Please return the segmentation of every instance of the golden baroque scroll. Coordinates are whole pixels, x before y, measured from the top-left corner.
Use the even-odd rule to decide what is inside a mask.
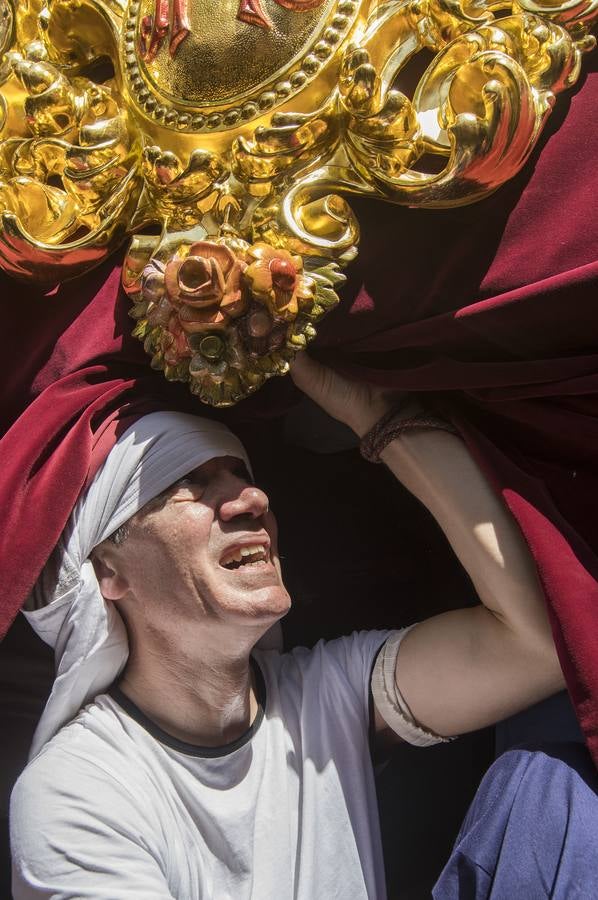
[[[488,195],[517,172],[526,161],[559,94],[578,79],[582,54],[595,44],[589,30],[597,16],[597,0],[274,0],[0,0],[0,265],[18,278],[49,284],[84,274],[129,238],[122,276],[138,338],[167,379],[186,381],[202,402],[225,407],[252,393],[270,376],[287,372],[289,360],[313,338],[318,319],[337,302],[343,267],[356,255],[360,229],[345,196],[357,193],[411,206],[444,207],[470,203]],[[420,52],[430,60],[412,93],[407,92],[405,73]]]

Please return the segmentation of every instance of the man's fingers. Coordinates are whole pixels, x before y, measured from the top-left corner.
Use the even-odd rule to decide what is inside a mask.
[[[335,418],[345,421],[344,415],[347,390],[346,380],[342,378],[327,367],[312,359],[304,352],[300,352],[291,365],[290,370],[294,382],[303,392],[324,409],[327,413]]]
[[[297,379],[301,379],[302,374],[313,370],[316,365],[315,361],[311,359],[305,351],[299,351],[291,362],[290,365],[290,373],[296,383]]]
[[[325,380],[325,368],[320,364],[309,357],[306,352],[300,351],[290,365],[290,374],[296,386],[309,395],[312,399],[317,400],[315,394],[320,393]]]

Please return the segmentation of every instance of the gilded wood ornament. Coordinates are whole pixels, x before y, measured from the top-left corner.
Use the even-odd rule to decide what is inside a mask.
[[[257,389],[270,376],[287,372],[289,360],[314,337],[316,322],[336,303],[343,267],[356,255],[360,229],[345,197],[355,193],[413,206],[440,207],[471,203],[487,195],[515,174],[527,160],[558,95],[578,80],[582,53],[593,47],[597,0],[306,0],[23,0],[0,0],[0,263],[15,277],[46,284],[82,275],[129,238],[123,276],[137,335],[143,342],[153,365],[171,379],[186,381],[202,402],[226,407]],[[412,93],[406,90],[408,67],[422,51],[431,60]]]

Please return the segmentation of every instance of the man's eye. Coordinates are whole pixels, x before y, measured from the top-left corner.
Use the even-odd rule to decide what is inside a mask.
[[[248,484],[255,485],[255,482],[244,463],[239,462],[239,464],[233,468],[232,473],[238,478],[247,482]]]
[[[173,497],[180,493],[191,490],[199,486],[197,480],[189,476],[186,476],[173,483],[167,492],[167,496]]]
[[[174,486],[174,490],[189,488],[189,489],[194,488],[201,487],[202,485],[200,479],[195,477],[189,476],[185,476],[177,481]]]

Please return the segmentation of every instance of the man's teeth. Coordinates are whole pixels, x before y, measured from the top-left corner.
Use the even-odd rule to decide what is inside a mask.
[[[233,551],[223,558],[221,565],[226,567],[237,568],[241,565],[246,565],[267,560],[266,546],[262,544],[257,545],[246,546]]]

